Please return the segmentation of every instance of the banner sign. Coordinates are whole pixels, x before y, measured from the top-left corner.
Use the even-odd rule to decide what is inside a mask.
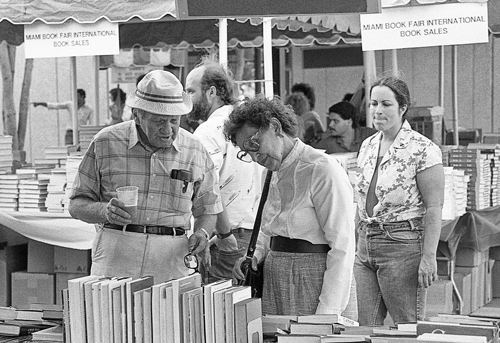
[[[144,66],[137,66],[123,67],[119,67],[111,66],[111,83],[136,83],[138,77],[147,73],[152,70],[161,69],[163,67],[148,65]]]
[[[488,42],[488,15],[486,3],[451,3],[453,4],[425,5],[383,9],[381,14],[360,14],[362,45],[363,51],[436,46],[482,43]]]
[[[92,24],[80,24],[73,21],[55,25],[53,24],[49,25],[42,22],[37,22],[25,26],[24,40],[25,44],[25,58],[32,58],[60,57],[79,56],[110,55],[119,54],[119,34],[118,23],[111,23],[106,20],[102,20]]]

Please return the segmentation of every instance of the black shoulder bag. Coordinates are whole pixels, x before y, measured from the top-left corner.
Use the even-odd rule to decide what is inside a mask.
[[[258,270],[252,270],[251,264],[255,250],[261,224],[262,211],[268,195],[271,177],[272,177],[272,171],[268,170],[263,189],[251,237],[249,243],[245,260],[241,264],[241,269],[245,275],[245,279],[238,282],[239,285],[243,285],[250,286],[252,297],[259,298],[262,296],[263,288],[263,274],[264,260],[258,266]]]

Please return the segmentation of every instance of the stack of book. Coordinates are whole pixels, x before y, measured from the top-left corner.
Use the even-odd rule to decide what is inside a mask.
[[[69,310],[65,323],[69,324],[69,338],[72,343],[138,342],[206,343],[227,342],[263,342],[260,299],[250,297],[250,288],[246,286],[232,286],[232,280],[222,280],[203,285],[200,273],[194,273],[188,276],[157,284],[151,276],[135,279],[127,277],[86,276],[69,280],[67,290],[63,290],[63,307]]]
[[[464,170],[456,169],[452,167],[444,167],[445,180],[444,199],[442,214],[442,220],[452,220],[460,216],[466,212],[467,204],[467,185],[469,181],[469,176],[464,174]]]
[[[500,144],[471,143],[468,146],[469,149],[476,149],[480,151],[481,155],[485,156],[490,163],[490,173],[491,177],[490,182],[490,202],[489,206],[495,206],[500,204],[500,186],[499,188],[500,180]]]
[[[358,334],[348,334],[343,332],[346,326],[360,326],[357,322],[343,316],[334,314],[319,314],[317,315],[308,315],[291,317],[287,316],[290,321],[286,328],[277,330],[277,342],[323,343],[330,342],[366,342],[368,335]]]
[[[95,134],[99,132],[104,126],[96,126],[84,125],[79,128],[79,137],[80,149],[81,151],[85,151],[88,147]]]
[[[0,136],[0,173],[12,173],[13,162],[12,143],[13,143],[12,136],[8,136],[4,135],[5,136]]]
[[[65,194],[63,199],[63,203],[64,211],[67,211],[69,206],[69,197],[72,191],[73,187],[73,183],[78,172],[78,168],[83,158],[83,153],[79,152],[77,153],[73,153],[68,156],[67,161],[65,168],[66,172],[66,181]]]
[[[19,192],[19,206],[18,210],[25,212],[46,212],[45,202],[47,194],[47,188],[49,180],[45,179],[21,179],[18,184]]]
[[[27,309],[17,309],[13,307],[0,307],[0,336],[16,337],[20,336],[24,336],[49,328],[55,327],[60,325],[58,323],[44,319],[42,311]]]
[[[457,342],[466,342],[470,343],[477,342],[484,342],[499,343],[499,334],[498,319],[475,317],[460,315],[450,315],[440,314],[435,317],[429,317],[424,321],[418,321],[416,327],[417,334],[420,341]],[[435,337],[436,333],[445,333],[438,335],[442,337]]]
[[[44,163],[50,163],[54,164],[58,167],[63,167],[66,163],[67,158],[70,153],[77,151],[77,146],[73,145],[68,145],[64,146],[50,146],[44,148],[44,156],[45,156],[44,160],[39,160],[34,164],[39,164],[38,162],[46,161]]]
[[[449,164],[456,169],[464,170],[465,173],[470,176],[467,195],[467,208],[473,210],[477,210],[486,208],[490,206],[491,175],[490,162],[486,155],[482,154],[479,149],[474,149],[462,148],[460,149],[452,149],[450,152],[450,159]]]
[[[51,170],[51,175],[47,189],[48,193],[45,203],[48,212],[60,213],[64,212],[63,202],[65,194],[66,178],[66,168],[56,168]]]
[[[0,210],[17,211],[18,209],[19,190],[18,188],[19,180],[25,178],[30,178],[30,176],[21,175],[15,174],[0,174]]]

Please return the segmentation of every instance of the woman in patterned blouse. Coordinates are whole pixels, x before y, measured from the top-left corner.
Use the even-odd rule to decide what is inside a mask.
[[[385,77],[373,83],[370,93],[370,113],[374,126],[379,132],[364,141],[359,152],[356,191],[359,216],[359,237],[356,256],[355,269],[360,325],[382,325],[388,311],[394,322],[413,322],[424,317],[426,290],[437,278],[436,252],[441,228],[441,215],[444,193],[444,175],[440,148],[422,135],[412,129],[405,118],[410,102],[409,90],[404,81],[394,77]]]

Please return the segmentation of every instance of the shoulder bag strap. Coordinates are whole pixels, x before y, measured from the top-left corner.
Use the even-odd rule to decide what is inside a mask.
[[[265,182],[263,188],[254,224],[252,233],[247,250],[246,259],[251,261],[254,254],[259,233],[260,230],[262,213],[265,202],[266,202],[269,190],[271,178],[272,178],[272,171],[268,169],[266,176]]]

